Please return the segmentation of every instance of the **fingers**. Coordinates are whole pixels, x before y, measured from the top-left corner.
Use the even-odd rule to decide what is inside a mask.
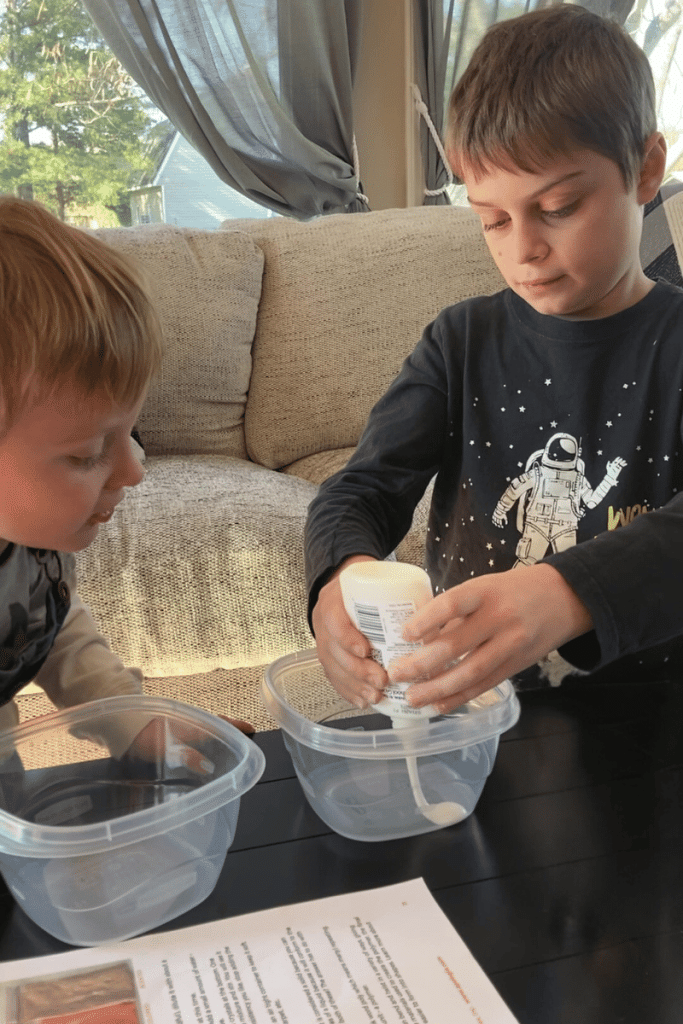
[[[370,656],[372,648],[367,639],[357,630],[345,611],[339,582],[335,579],[322,588],[312,618],[318,656],[326,676],[338,693],[351,703],[362,708],[379,700],[387,679],[384,669]]]
[[[413,684],[409,689],[407,695],[410,704],[417,707],[432,703],[440,713],[447,713],[495,686],[529,664],[526,658],[508,654],[506,644],[490,641],[468,654],[451,669],[426,681]]]
[[[230,724],[234,726],[246,735],[251,736],[255,735],[255,727],[250,723],[244,720],[234,719],[221,714],[219,717]]]
[[[410,622],[407,634],[419,637],[440,626],[438,637],[418,651],[394,663],[389,674],[394,681],[414,681],[408,692],[409,702],[417,706],[433,703],[443,712],[452,709],[534,663],[569,640],[589,630],[593,624],[586,609],[558,572],[550,565],[540,564],[529,567],[519,567],[505,573],[488,575],[462,584],[432,600]]]

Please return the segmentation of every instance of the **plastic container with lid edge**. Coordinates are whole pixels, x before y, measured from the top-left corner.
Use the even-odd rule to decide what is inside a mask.
[[[508,680],[452,712],[431,720],[419,720],[401,729],[393,729],[389,717],[370,707],[361,711],[339,696],[326,679],[314,649],[279,658],[265,670],[262,692],[264,703],[283,732],[283,739],[306,799],[321,820],[342,836],[366,842],[392,840],[456,825],[472,814],[495,762],[500,734],[514,725],[521,711],[513,685]]]
[[[70,730],[86,723],[92,728],[100,720],[126,712],[142,713],[152,716],[172,713],[176,721],[200,727],[208,734],[220,740],[230,736],[230,743],[239,753],[240,761],[229,774],[212,779],[191,793],[180,795],[168,803],[133,812],[106,822],[76,826],[37,825],[20,819],[0,808],[0,852],[25,857],[66,857],[107,851],[145,839],[150,830],[157,832],[170,830],[176,825],[210,813],[228,802],[239,798],[257,782],[265,769],[265,757],[258,747],[232,725],[202,710],[171,699],[139,695],[123,695],[100,699],[29,720],[0,735],[0,765],[16,749],[60,725]]]

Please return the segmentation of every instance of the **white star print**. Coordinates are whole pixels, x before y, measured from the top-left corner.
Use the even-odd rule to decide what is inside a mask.
[[[553,429],[557,427],[557,422],[555,421],[551,421],[550,426]]]
[[[613,425],[612,421],[607,421],[606,424],[606,426],[611,428]]]
[[[488,563],[490,567],[493,567],[494,565],[494,560],[492,559],[490,559]]]
[[[550,378],[549,378],[544,381],[544,382],[546,386],[552,385],[551,384],[552,382]]]
[[[664,458],[664,461],[669,461],[669,457],[670,456],[666,455],[662,458]]]
[[[486,544],[487,551],[488,550],[492,550],[493,545],[490,542]]]
[[[526,411],[524,406],[520,406],[519,409],[520,412],[523,413]]]

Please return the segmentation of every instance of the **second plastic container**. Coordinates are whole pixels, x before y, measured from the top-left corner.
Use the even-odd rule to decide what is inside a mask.
[[[231,724],[198,709],[169,699],[140,696],[121,696],[99,700],[24,723],[0,736],[0,871],[17,902],[38,925],[57,938],[74,945],[95,945],[134,936],[172,919],[205,899],[213,891],[235,831],[241,796],[258,781],[266,763],[262,752]],[[110,747],[127,749],[113,757],[89,738],[108,739]]]
[[[364,841],[383,841],[417,834],[445,827],[428,819],[417,804],[408,771],[408,758],[415,758],[420,786],[429,805],[458,803],[464,819],[473,812],[495,760],[500,734],[516,724],[521,709],[512,685],[508,680],[449,714],[395,731],[386,715],[358,710],[339,696],[326,679],[313,649],[278,659],[264,672],[263,697],[268,710],[281,728],[296,774],[310,805],[326,824],[343,836]]]

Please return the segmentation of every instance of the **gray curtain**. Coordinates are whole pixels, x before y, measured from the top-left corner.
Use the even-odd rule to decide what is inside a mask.
[[[425,180],[424,205],[448,204],[450,200],[444,187],[450,179],[449,171],[428,124],[427,115],[439,137],[443,138],[446,91],[445,83],[449,64],[455,0],[416,0],[413,7],[414,14],[416,53],[416,83],[419,90],[419,97],[415,97],[417,110],[421,115],[421,150]],[[420,108],[420,99],[427,110]]]
[[[256,202],[280,213],[305,219],[322,214],[363,211],[368,208],[354,170],[353,152],[352,89],[359,39],[363,0],[83,0],[86,7],[114,54],[155,104],[202,155],[221,179]]]

